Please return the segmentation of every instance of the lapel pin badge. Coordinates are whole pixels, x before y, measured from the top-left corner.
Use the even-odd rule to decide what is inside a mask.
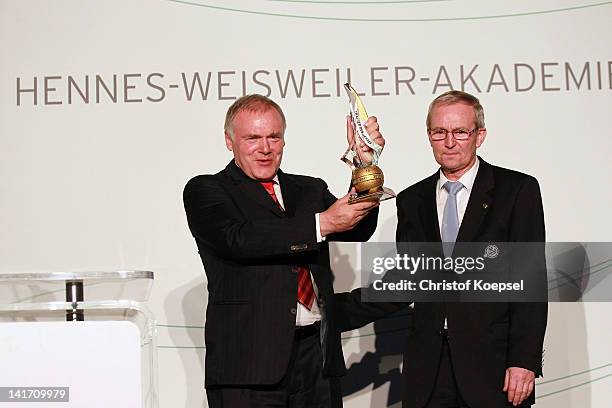
[[[488,204],[487,203],[483,203],[482,205],[483,209],[487,209],[488,208]]]

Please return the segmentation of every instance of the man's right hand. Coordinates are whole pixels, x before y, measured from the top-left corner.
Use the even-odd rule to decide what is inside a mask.
[[[333,233],[343,232],[354,228],[367,214],[371,210],[379,205],[379,201],[368,201],[351,204],[348,203],[349,195],[356,191],[353,187],[348,194],[338,200],[325,211],[319,214],[320,232],[323,237]]]

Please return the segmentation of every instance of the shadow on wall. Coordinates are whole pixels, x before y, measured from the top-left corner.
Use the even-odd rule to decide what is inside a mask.
[[[581,300],[585,290],[589,287],[591,278],[590,269],[590,261],[585,248],[581,243],[557,243],[549,246],[548,261],[547,265],[548,275],[549,302],[575,302]],[[598,274],[592,283],[594,285],[604,277],[604,274]]]
[[[202,346],[204,342],[204,330],[205,312],[208,300],[205,277],[203,273],[199,277],[182,286],[176,288],[167,295],[165,302],[165,313],[172,321],[185,322],[195,325],[182,328],[169,328],[168,332],[173,344],[192,346],[194,347],[176,350],[178,351],[186,378],[186,394],[185,407],[203,407],[207,406],[205,402],[204,381],[204,362],[205,350]],[[178,303],[181,305],[181,316],[176,316]],[[194,376],[188,374],[196,372],[200,375]]]
[[[388,393],[372,393],[372,398],[370,404],[371,408],[390,407],[401,407],[401,369],[405,339],[412,321],[412,310],[409,306],[375,322],[372,326],[367,326],[359,331],[359,351],[347,357],[347,375],[342,378],[342,393],[346,400],[350,400],[354,396],[388,385]],[[334,287],[336,292],[348,291],[359,286],[361,282],[361,272],[352,267],[350,260],[355,260],[358,254],[357,248],[358,244],[343,244],[333,243],[330,247],[332,269],[335,277]],[[388,220],[385,226],[390,228],[389,224],[395,224],[395,220]],[[370,352],[372,336],[374,336],[374,350]],[[369,328],[373,326],[373,334]]]
[[[372,386],[374,390],[388,383],[388,390],[386,400],[377,400],[375,392],[372,396],[371,407],[401,407],[402,390],[401,369],[403,350],[409,328],[412,322],[412,310],[409,306],[391,315],[377,321],[373,325],[375,340],[375,348],[373,352],[368,351],[364,354],[360,352],[349,357],[348,361],[353,360],[354,356],[363,356],[359,360],[349,365],[347,375],[342,378],[342,388],[344,398]],[[360,349],[362,350],[366,347],[364,339],[371,334],[360,334]]]
[[[588,346],[587,318],[584,305],[581,301],[585,290],[589,286],[591,267],[590,260],[585,247],[580,243],[557,243],[548,247],[549,251],[547,257],[549,302],[549,314],[545,345],[544,364],[544,377],[536,381],[536,407],[573,408],[578,401],[571,397],[570,390],[573,385],[582,383],[589,377],[574,374],[590,369],[590,360]],[[579,401],[580,406],[591,407],[591,386],[587,383],[574,391],[580,394]]]

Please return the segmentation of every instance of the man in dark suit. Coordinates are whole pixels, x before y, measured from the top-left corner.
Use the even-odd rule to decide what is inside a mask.
[[[235,158],[218,174],[195,176],[184,188],[184,201],[189,227],[196,241],[208,280],[209,300],[206,315],[205,335],[206,345],[205,382],[209,406],[214,408],[299,407],[340,407],[342,403],[338,379],[345,371],[339,331],[334,320],[333,278],[329,263],[328,240],[365,241],[373,234],[377,221],[377,204],[370,202],[348,205],[348,195],[338,200],[329,192],[323,179],[285,173],[279,169],[284,146],[285,118],[281,109],[275,102],[261,95],[248,95],[237,100],[228,110],[225,123],[225,142]],[[365,125],[369,134],[379,145],[385,145],[376,120],[372,116]],[[361,146],[361,154],[372,155],[368,148]]]
[[[409,334],[404,354],[403,371],[404,385],[403,408],[469,407],[474,408],[491,408],[534,404],[534,377],[542,375],[542,348],[547,319],[547,304],[519,302],[475,303],[450,303],[418,302],[414,304],[413,327]],[[475,154],[486,138],[483,108],[477,98],[464,92],[450,91],[436,98],[430,106],[427,118],[427,131],[434,156],[441,168],[436,173],[402,191],[397,198],[398,222],[396,238],[397,242],[545,242],[543,206],[537,180],[528,175],[488,164]],[[337,294],[337,312],[346,329],[357,327],[398,307],[392,304],[360,304],[355,294]],[[539,275],[533,280],[546,287],[544,251],[537,251],[533,269]]]

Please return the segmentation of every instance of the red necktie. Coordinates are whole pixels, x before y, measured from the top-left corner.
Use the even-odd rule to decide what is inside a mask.
[[[264,182],[260,182],[260,183],[273,200],[278,206],[280,209],[284,211],[275,193],[274,189],[275,181],[268,181]]]
[[[293,267],[298,274],[298,287],[297,298],[298,302],[304,306],[309,310],[311,310],[315,298],[314,289],[310,276],[310,272],[308,266],[301,265]],[[275,181],[270,181],[266,182],[260,182],[264,188],[276,204],[284,211],[275,193],[274,188]]]

